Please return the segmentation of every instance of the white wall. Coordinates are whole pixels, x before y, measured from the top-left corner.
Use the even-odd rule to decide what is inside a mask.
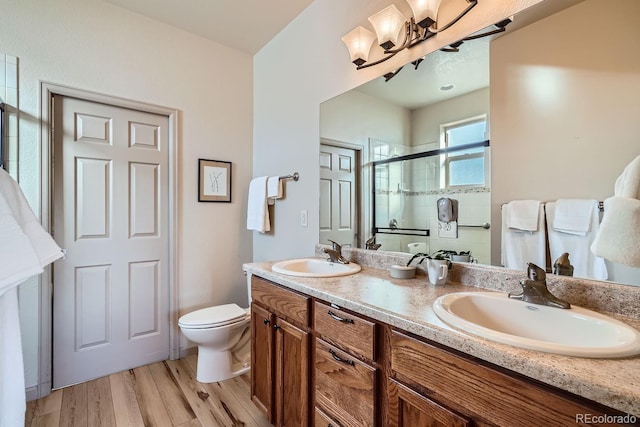
[[[287,184],[287,198],[276,203],[273,234],[267,235],[254,234],[254,261],[313,255],[314,245],[318,242],[319,182],[318,154],[319,134],[319,106],[322,102],[438,48],[453,42],[468,34],[485,27],[537,1],[533,0],[497,0],[482,2],[454,26],[423,44],[405,51],[381,65],[358,71],[349,61],[348,53],[340,38],[358,25],[368,25],[367,17],[387,6],[389,0],[315,0],[310,6],[259,52],[254,58],[254,176],[290,173],[297,169],[301,174],[300,182]],[[445,19],[463,6],[463,2],[448,2],[440,16]],[[303,208],[309,211],[309,227],[298,226],[300,212]],[[402,11],[407,9],[406,1],[393,1]]]
[[[245,230],[246,194],[252,171],[252,111],[253,73],[251,56],[97,0],[0,0],[2,23],[0,27],[0,52],[19,57],[19,106],[20,112],[19,181],[35,211],[39,212],[40,171],[39,152],[40,82],[44,81],[138,101],[179,109],[178,142],[180,159],[178,180],[179,192],[179,292],[181,313],[208,305],[232,302],[246,304],[246,282],[241,269],[241,263],[252,260],[252,234]],[[233,203],[197,203],[197,161],[199,157],[233,162]],[[27,388],[38,383],[38,339],[39,327],[37,282],[22,285],[20,296]]]
[[[640,27],[637,21],[640,14],[640,3],[636,0],[588,0],[548,18],[509,34],[492,42],[490,67],[492,170],[492,224],[500,224],[500,204],[516,199],[554,200],[558,198],[585,198],[603,200],[612,196],[615,180],[629,162],[640,154],[640,54]],[[499,227],[492,227],[492,262],[499,262],[500,236]],[[603,23],[602,30],[594,32],[594,22]],[[640,269],[636,269],[635,280],[639,283]]]

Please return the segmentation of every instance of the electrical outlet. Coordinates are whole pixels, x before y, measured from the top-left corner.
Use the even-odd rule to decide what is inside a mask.
[[[308,211],[305,209],[304,209],[300,211],[300,226],[303,227],[307,227],[308,225]]]

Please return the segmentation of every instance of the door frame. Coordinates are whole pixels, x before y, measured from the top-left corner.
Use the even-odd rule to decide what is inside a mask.
[[[169,122],[168,137],[168,173],[169,187],[168,202],[169,206],[168,219],[169,255],[168,265],[169,305],[169,356],[171,360],[179,358],[178,301],[178,253],[179,243],[177,229],[179,223],[178,188],[177,184],[179,159],[178,140],[178,110],[56,84],[40,81],[41,117],[40,121],[41,157],[40,173],[41,179],[41,193],[40,214],[41,224],[48,232],[52,229],[53,177],[52,157],[54,140],[52,133],[53,111],[53,95],[72,97],[84,100],[166,116]],[[53,277],[51,266],[47,266],[39,279],[39,311],[40,315],[38,360],[39,368],[37,389],[28,394],[28,398],[39,398],[50,394],[52,387],[52,329],[53,325],[52,296]]]
[[[364,243],[365,239],[363,235],[363,230],[367,230],[368,222],[365,216],[365,212],[364,206],[367,206],[368,202],[367,193],[368,195],[368,172],[364,166],[364,159],[366,155],[366,150],[364,146],[352,143],[333,140],[325,138],[320,138],[319,152],[323,145],[354,150],[356,159],[356,192],[357,225],[356,230],[357,236],[356,243],[356,247],[360,248]]]

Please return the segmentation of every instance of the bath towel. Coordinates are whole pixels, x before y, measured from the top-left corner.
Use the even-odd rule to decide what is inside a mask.
[[[16,181],[5,171],[0,168],[0,234],[2,241],[0,247],[0,426],[23,426],[25,421],[26,399],[18,301],[18,285],[30,277],[41,273],[46,265],[63,256],[62,252],[50,236],[37,221]]]
[[[510,229],[525,231],[536,231],[540,230],[539,226],[540,212],[541,212],[540,208],[541,202],[537,200],[516,200],[508,203],[509,209],[501,211],[504,219],[506,214],[506,226]]]
[[[508,226],[509,218],[513,218],[510,211],[515,206],[520,204],[509,203],[502,206],[502,227],[501,250],[501,262],[504,267],[512,269],[525,271],[527,268],[527,263],[531,262],[542,268],[546,268],[546,233],[544,225],[544,214],[542,202],[537,201],[537,205],[536,224],[518,224],[521,226],[529,228],[534,228],[538,231],[526,231]],[[529,211],[528,216],[533,216]]]
[[[604,212],[599,231],[591,247],[594,254],[610,261],[634,267],[640,267],[640,155],[628,165],[617,179],[614,186],[614,196],[604,201]]]
[[[268,177],[267,182],[267,199],[269,205],[273,205],[276,199],[282,198],[283,194],[282,180],[280,180],[279,176],[271,176],[273,177]]]
[[[598,202],[595,200],[578,200],[574,206],[580,206],[582,210],[585,204],[589,206],[589,223],[585,228],[590,231],[586,231],[584,235],[576,233],[576,230],[561,231],[555,227],[549,227],[548,231],[550,252],[550,257],[552,262],[566,252],[569,254],[569,259],[574,268],[574,277],[586,278],[600,280],[607,280],[608,274],[604,259],[595,255],[590,251],[590,247],[594,240],[599,228],[599,213]],[[560,201],[556,202],[547,202],[545,208],[547,224],[557,224],[560,204]],[[568,227],[576,227],[568,223]]]
[[[247,221],[247,229],[259,231],[260,233],[264,233],[270,230],[270,222],[267,204],[267,176],[255,178],[250,182],[248,196]]]
[[[588,199],[558,199],[554,205],[554,209],[555,213],[553,221],[549,221],[549,217],[547,214],[547,223],[551,225],[553,229],[560,232],[582,236],[586,236],[590,232],[594,210],[596,217],[598,214],[597,201]]]

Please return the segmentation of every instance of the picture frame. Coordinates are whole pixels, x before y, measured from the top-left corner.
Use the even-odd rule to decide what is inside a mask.
[[[231,184],[232,178],[232,163],[226,161],[203,159],[198,159],[198,202],[217,202],[230,203],[232,199],[232,188]]]

